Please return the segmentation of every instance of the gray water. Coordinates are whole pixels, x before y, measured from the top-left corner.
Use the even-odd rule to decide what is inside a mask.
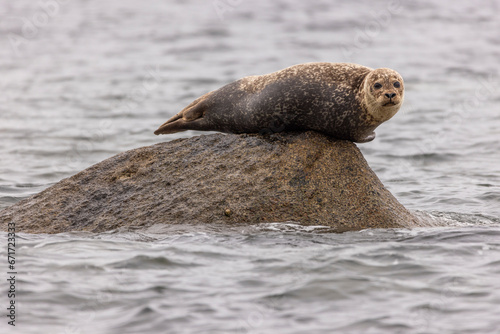
[[[118,152],[173,139],[201,134],[194,131],[156,138],[151,131],[195,98],[243,76],[267,73],[298,63],[316,61],[353,62],[372,67],[392,67],[404,76],[406,89],[404,108],[392,119],[378,128],[375,141],[359,145],[366,159],[383,183],[408,209],[429,213],[450,223],[454,227],[410,230],[373,230],[340,234],[321,233],[321,226],[311,230],[279,222],[236,231],[211,225],[202,229],[162,227],[147,230],[49,235],[17,235],[17,320],[14,329],[2,314],[0,332],[22,333],[500,333],[500,168],[500,34],[500,3],[496,1],[314,1],[198,1],[78,0],[40,1],[2,1],[0,9],[0,210]],[[7,234],[1,233],[0,269],[3,283],[7,277]],[[6,289],[2,283],[0,310],[8,307]]]

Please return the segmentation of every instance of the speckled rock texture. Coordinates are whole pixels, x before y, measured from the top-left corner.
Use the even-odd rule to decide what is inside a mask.
[[[41,233],[55,233],[73,231],[87,231],[100,232],[125,227],[147,227],[157,224],[201,224],[220,223],[233,226],[263,223],[292,221],[304,225],[325,225],[337,232],[374,228],[392,228],[421,226],[422,222],[405,209],[380,182],[354,143],[335,139],[313,132],[259,135],[214,134],[176,140],[136,149],[116,155],[56,184],[51,187],[0,212],[0,229],[6,231],[8,222],[15,222],[17,232]]]

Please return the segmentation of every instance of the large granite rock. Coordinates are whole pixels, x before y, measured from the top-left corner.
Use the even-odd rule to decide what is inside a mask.
[[[383,185],[371,169],[354,143],[347,141],[339,141],[314,132],[267,135],[232,135],[216,134],[176,140],[136,149],[116,155],[56,184],[51,187],[0,212],[0,229],[6,231],[8,222],[15,221],[17,232],[54,233],[70,231],[105,231],[123,227],[150,226],[154,224],[204,224],[215,223],[248,225],[266,222],[281,222],[292,221],[305,225],[328,225],[338,232],[371,228],[391,228],[420,226],[424,224],[404,208]]]

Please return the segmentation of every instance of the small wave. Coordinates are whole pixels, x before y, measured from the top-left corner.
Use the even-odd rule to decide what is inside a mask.
[[[333,228],[329,226],[317,225],[302,225],[297,222],[293,222],[283,222],[263,223],[256,226],[257,230],[265,231],[288,232],[328,232],[333,231]]]
[[[184,263],[172,260],[164,256],[137,255],[133,257],[128,259],[115,262],[108,264],[108,266],[117,269],[125,268],[130,269],[156,269],[161,270],[169,268],[178,267],[192,267],[197,265],[193,263]]]

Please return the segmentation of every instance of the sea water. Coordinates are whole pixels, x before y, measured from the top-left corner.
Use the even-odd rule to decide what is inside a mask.
[[[358,145],[374,172],[403,205],[414,211],[421,211],[450,222],[451,227],[408,230],[368,230],[339,234],[323,233],[321,227],[305,228],[284,221],[233,230],[219,226],[187,227],[157,227],[146,230],[121,230],[102,233],[16,234],[16,327],[8,325],[8,234],[0,234],[1,311],[0,329],[2,333],[439,333],[500,333],[500,79],[498,67],[500,52],[500,5],[496,0],[470,1],[253,1],[71,1],[39,1],[5,1],[0,8],[0,209],[15,203],[99,161],[126,150],[201,133],[191,131],[157,138],[152,133],[159,125],[197,97],[241,77],[271,72],[294,64],[313,61],[346,62],[396,69],[405,78],[405,105],[395,117],[378,128],[375,141]]]

